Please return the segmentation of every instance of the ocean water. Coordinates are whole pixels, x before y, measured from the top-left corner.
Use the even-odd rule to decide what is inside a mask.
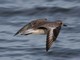
[[[80,60],[80,0],[0,0],[0,60]],[[44,35],[35,35],[23,36],[19,35],[15,36],[14,35],[19,29],[29,22],[36,19],[40,19],[38,18],[47,18],[49,21],[62,20],[65,24],[69,25],[66,27],[62,27],[62,28],[59,35],[57,39],[53,44],[49,51],[50,52],[46,52],[45,46],[46,42],[45,43],[46,39],[46,36]]]

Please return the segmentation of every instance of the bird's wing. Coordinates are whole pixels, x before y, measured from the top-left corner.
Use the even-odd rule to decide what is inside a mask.
[[[54,29],[52,29],[52,28],[48,30],[47,34],[46,45],[46,51],[48,51],[52,44],[56,39],[58,35],[61,28],[61,27],[61,26]]]
[[[31,26],[31,24],[29,23],[27,24],[20,29],[20,30],[16,32],[14,36],[20,33],[26,31],[24,30],[28,30]]]
[[[38,20],[31,21],[31,22],[27,24],[18,31],[14,36],[22,32],[26,31],[30,28],[34,27],[34,28],[39,26],[37,25],[42,25],[43,24],[48,20],[44,19],[36,19]],[[28,32],[28,34],[29,34],[29,33]]]

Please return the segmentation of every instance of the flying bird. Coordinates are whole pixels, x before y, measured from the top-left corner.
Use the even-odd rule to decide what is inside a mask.
[[[48,19],[36,19],[38,20],[34,20],[30,22],[21,28],[15,35],[19,34],[24,35],[37,34],[43,34],[47,35],[46,40],[46,51],[48,51],[52,44],[56,39],[59,34],[60,30],[61,30],[61,26],[67,26],[64,24],[63,23],[61,20],[57,20],[53,22],[51,21],[46,20]]]

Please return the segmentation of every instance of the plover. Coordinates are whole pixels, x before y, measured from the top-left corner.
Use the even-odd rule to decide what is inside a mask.
[[[19,34],[20,33],[22,35],[37,34],[46,34],[47,35],[46,40],[46,51],[48,51],[52,44],[56,39],[60,31],[61,27],[61,26],[65,26],[67,25],[63,24],[63,22],[59,20],[53,21],[55,22],[50,22],[46,19],[38,19],[33,21],[32,21],[21,28],[15,35]]]

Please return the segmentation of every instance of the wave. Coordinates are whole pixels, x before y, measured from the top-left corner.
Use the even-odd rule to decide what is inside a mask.
[[[71,8],[67,9],[69,8],[56,7],[37,7],[35,8],[27,9],[21,10],[17,10],[5,8],[0,8],[1,9],[0,12],[0,16],[6,16],[19,15],[29,15],[27,16],[32,15],[39,15],[48,14],[52,14],[61,12],[62,13],[68,12],[72,9]]]
[[[79,16],[80,14],[80,10],[79,12],[80,8],[78,7],[67,8],[57,7],[35,7],[37,8],[26,9],[18,10],[7,8],[0,8],[0,16],[10,16],[21,15],[26,16],[39,15],[47,15],[45,14],[49,15],[53,15],[58,13],[71,15],[72,16]]]

